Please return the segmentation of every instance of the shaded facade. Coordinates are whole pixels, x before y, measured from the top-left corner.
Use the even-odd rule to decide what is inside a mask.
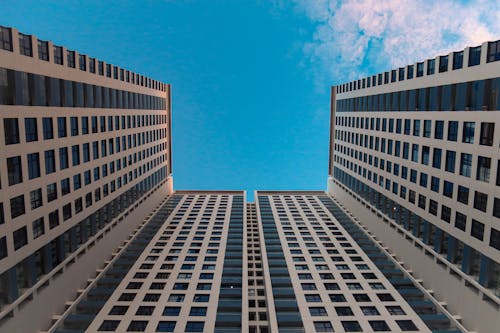
[[[387,243],[396,244],[393,249],[455,311],[459,313],[470,327],[479,331],[493,331],[498,322],[500,299],[500,198],[499,194],[500,178],[499,142],[500,111],[500,40],[469,48],[347,83],[332,87],[329,193],[341,202],[363,221],[364,225]]]

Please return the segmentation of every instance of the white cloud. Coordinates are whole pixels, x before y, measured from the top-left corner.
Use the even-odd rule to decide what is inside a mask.
[[[453,0],[391,0],[349,0],[345,1],[331,0],[316,0],[306,1],[294,0],[297,8],[304,13],[317,25],[312,41],[304,45],[304,51],[309,61],[314,65],[317,83],[322,86],[341,82],[422,60],[469,46],[475,46],[485,41],[500,39],[500,2],[496,1],[480,0],[463,3]]]

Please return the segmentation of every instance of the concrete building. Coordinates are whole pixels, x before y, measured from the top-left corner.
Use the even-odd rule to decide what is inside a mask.
[[[447,303],[449,309],[460,316],[465,326],[479,332],[496,332],[500,323],[500,150],[500,40],[480,45],[332,87],[330,160],[328,192],[359,219],[361,223],[408,265],[427,288],[434,291],[436,296]]]
[[[170,86],[128,70],[7,27],[0,27],[0,321],[0,332],[34,332],[50,324],[52,315],[64,310],[66,300],[71,299],[93,273],[142,221],[150,211],[172,192],[171,165]]]
[[[144,223],[97,273],[86,288],[82,288],[47,332],[56,333],[95,332],[107,331],[174,332],[367,332],[378,331],[407,332],[467,332],[455,317],[418,282],[408,270],[324,192],[310,191],[260,191],[255,193],[256,203],[246,203],[245,191],[176,191],[151,213]]]

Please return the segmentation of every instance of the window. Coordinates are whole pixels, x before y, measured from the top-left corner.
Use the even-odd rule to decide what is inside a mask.
[[[178,316],[180,312],[181,308],[182,307],[176,307],[168,306],[164,308],[163,315],[166,316]]]
[[[13,232],[14,244],[14,249],[16,250],[22,247],[27,244],[27,228],[25,227],[23,227]]]
[[[185,332],[203,332],[204,330],[204,322],[187,321],[186,326]]]
[[[60,138],[65,137],[67,136],[66,123],[66,118],[64,117],[59,117],[57,118],[58,130],[58,137]]]
[[[79,165],[80,163],[79,145],[73,145],[72,148],[72,165],[75,166]]]
[[[448,141],[457,141],[458,131],[458,122],[456,121],[449,121],[448,124]]]
[[[435,59],[431,59],[427,60],[427,75],[433,75],[435,72]]]
[[[59,148],[59,159],[60,169],[63,170],[67,168],[68,168],[68,148],[66,147],[61,147],[63,148]]]
[[[53,138],[53,127],[52,118],[43,118],[42,123],[43,121],[43,136],[44,140],[54,139]]]
[[[25,122],[26,142],[30,142],[37,141],[38,139],[37,126],[37,122],[36,118],[25,118]]]
[[[38,43],[38,55],[40,60],[50,61],[49,60],[49,55],[48,42],[46,41],[38,40],[37,45]]]
[[[463,213],[456,212],[455,221],[455,226],[456,228],[461,230],[464,231],[466,230],[466,222],[467,218],[466,215],[462,214]]]
[[[479,180],[485,182],[489,182],[490,176],[490,174],[491,158],[488,157],[478,156],[478,166],[476,174],[476,180]]]
[[[372,321],[369,321],[369,323],[374,332],[381,331],[390,331],[390,329],[386,322],[382,320],[376,320]]]
[[[480,222],[473,219],[472,220],[471,235],[476,238],[482,241],[483,240],[484,230],[484,224]]]
[[[341,306],[343,307],[335,307],[336,312],[338,316],[350,316],[354,315],[354,314],[350,307],[346,306]]]
[[[443,195],[447,197],[452,198],[453,194],[453,183],[445,180],[443,186]]]
[[[4,132],[5,144],[8,145],[12,144],[16,144],[20,142],[19,136],[19,132],[18,119],[16,118],[4,118],[3,123],[4,121]]]
[[[418,329],[415,325],[411,320],[396,320],[396,322],[402,331],[418,331]]]
[[[104,320],[100,326],[98,330],[101,331],[112,331],[112,332],[116,331],[117,328],[120,322],[119,320]]]
[[[461,153],[460,168],[460,175],[464,176],[469,177],[471,176],[472,162],[472,155],[470,154],[465,153]]]
[[[346,332],[362,332],[362,329],[360,325],[357,321],[343,321],[341,322],[343,327]]]
[[[318,332],[334,332],[331,322],[327,321],[315,321],[314,323],[315,331]]]
[[[12,51],[12,42],[11,29],[9,28],[4,27],[0,26],[0,49],[6,50],[8,51]]]
[[[57,46],[55,44],[53,49],[54,53],[54,62],[57,64],[63,65],[63,49],[61,46]]]
[[[33,238],[35,239],[39,237],[45,233],[44,220],[44,218],[42,217],[32,222]]]
[[[52,184],[48,184],[46,188],[47,190],[47,201],[50,202],[56,199],[57,199],[57,184],[55,183],[50,183]]]
[[[455,169],[455,166],[456,152],[452,151],[447,151],[446,154],[446,158],[445,171],[449,172],[454,173]]]
[[[191,307],[189,315],[192,316],[206,316],[207,311],[207,307]]]
[[[480,145],[492,146],[493,145],[494,131],[494,123],[486,122],[482,122],[481,125],[480,141]]]
[[[436,139],[443,139],[444,126],[444,122],[445,121],[439,120],[435,122],[435,126],[434,137]]]
[[[20,195],[18,196],[10,199],[11,213],[11,218],[13,219],[24,214],[25,214],[25,206],[24,195]]]
[[[461,187],[459,184],[458,189],[457,201],[462,203],[464,204],[468,204],[469,192],[469,188],[462,186]]]
[[[469,56],[468,65],[469,67],[478,65],[480,64],[481,52],[481,46],[476,46],[478,47],[471,47],[469,50]]]
[[[473,122],[464,122],[464,124],[462,136],[462,142],[465,143],[473,144],[474,143],[474,139],[475,123]]]
[[[42,192],[40,188],[30,192],[30,198],[31,208],[32,210],[42,206]]]
[[[416,77],[420,77],[423,76],[424,70],[424,64],[423,62],[419,62],[418,64],[417,62],[417,70]]]
[[[55,154],[54,150],[49,150],[44,152],[45,158],[45,166],[46,174],[50,174],[55,172]]]
[[[22,172],[21,157],[19,156],[15,156],[17,157],[13,157],[7,158],[8,183],[10,187],[11,186],[20,183],[23,181]]]
[[[490,240],[489,245],[494,248],[498,250],[500,250],[500,231],[497,230],[493,228],[491,228]]]
[[[19,36],[19,40],[20,54],[27,56],[32,56],[32,45],[31,36],[26,34],[18,33]]]
[[[372,306],[363,306],[361,307],[360,307],[364,315],[380,315],[380,314],[376,307]]]
[[[446,72],[448,69],[448,56],[440,56],[439,59],[439,73]]]
[[[321,298],[319,294],[306,294],[305,296],[306,302],[321,302]]]
[[[481,211],[486,212],[487,206],[488,195],[484,193],[476,191],[475,190],[474,203],[474,208],[475,208]]]
[[[78,129],[78,117],[70,117],[71,135],[72,136],[77,136],[79,132]]]
[[[208,302],[209,300],[210,295],[206,294],[195,294],[193,298],[193,302]]]
[[[500,199],[498,198],[494,198],[493,217],[494,216],[500,218]]]
[[[148,322],[146,321],[138,321],[132,320],[127,329],[127,331],[133,331],[142,332],[146,330]]]
[[[491,42],[488,43],[488,49],[487,58],[487,62],[492,62],[500,60],[500,39],[499,41]]]
[[[82,71],[86,71],[86,57],[87,56],[79,54],[79,69]]]
[[[75,68],[75,51],[73,51],[67,50],[67,63],[68,67]]]
[[[28,171],[29,179],[32,179],[40,177],[40,176],[39,153],[32,153],[27,155],[28,167]]]
[[[454,52],[453,55],[453,67],[452,65],[453,70],[461,69],[463,66],[463,51],[458,51],[460,52]]]
[[[327,313],[325,308],[323,307],[309,307],[309,311],[311,316],[327,316]]]
[[[156,332],[174,332],[176,324],[176,322],[174,321],[160,321],[156,329]]]

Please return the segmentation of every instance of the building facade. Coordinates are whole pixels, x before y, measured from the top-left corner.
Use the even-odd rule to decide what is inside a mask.
[[[245,191],[176,191],[154,210],[144,223],[97,273],[96,277],[71,301],[47,332],[214,332],[371,332],[375,331],[398,332],[468,332],[457,319],[437,300],[376,240],[324,192],[312,191],[289,192],[261,191],[255,193],[255,203],[247,203]]]
[[[367,228],[391,247],[450,308],[461,316],[465,325],[480,332],[493,332],[499,323],[500,289],[500,115],[500,40],[469,48],[347,83],[332,87],[330,161],[328,192],[358,217]]]
[[[0,225],[0,322],[8,332],[30,332],[50,323],[52,314],[64,310],[64,302],[73,295],[146,216],[164,197],[172,192],[170,97],[169,85],[27,34],[20,33],[14,28],[0,27]]]

